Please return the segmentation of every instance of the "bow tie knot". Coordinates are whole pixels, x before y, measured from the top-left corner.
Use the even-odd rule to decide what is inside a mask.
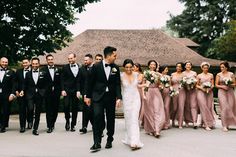
[[[76,64],[71,64],[70,67],[76,67]]]
[[[106,67],[110,66],[111,68],[111,64],[105,64],[105,68]]]
[[[38,72],[38,70],[33,70],[33,74],[34,73]]]
[[[54,67],[52,66],[50,66],[49,69],[54,69]]]
[[[6,70],[2,68],[1,70],[0,68],[0,71],[6,71]]]

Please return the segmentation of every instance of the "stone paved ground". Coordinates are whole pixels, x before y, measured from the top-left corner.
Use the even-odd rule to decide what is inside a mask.
[[[141,132],[141,139],[144,144],[143,149],[136,151],[131,151],[128,146],[121,143],[121,141],[124,135],[124,119],[116,119],[116,128],[115,139],[112,149],[108,150],[104,149],[105,141],[104,139],[101,147],[103,147],[101,151],[96,153],[90,153],[89,149],[92,144],[92,132],[90,131],[85,135],[81,135],[78,131],[81,126],[81,114],[79,114],[79,121],[76,132],[66,132],[64,128],[64,118],[63,114],[60,114],[57,122],[55,131],[51,134],[46,133],[45,122],[45,116],[44,113],[41,117],[41,122],[39,131],[40,135],[36,137],[29,130],[23,134],[19,134],[18,128],[19,130],[18,115],[11,116],[10,123],[10,127],[6,133],[0,135],[0,157],[85,157],[89,156],[104,157],[108,156],[113,157],[167,157],[232,157],[236,156],[236,128],[226,133],[221,131],[220,121],[217,119],[217,125],[215,130],[208,132],[200,128],[196,130],[189,128],[185,128],[181,130],[174,128],[166,131],[162,131],[162,135],[160,139],[157,139],[144,133],[143,129]]]

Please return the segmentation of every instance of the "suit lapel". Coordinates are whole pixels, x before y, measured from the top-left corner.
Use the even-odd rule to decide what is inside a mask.
[[[105,71],[103,64],[103,62],[100,62],[100,66],[103,74],[104,79],[108,81],[109,78],[108,76],[108,79],[107,79]]]

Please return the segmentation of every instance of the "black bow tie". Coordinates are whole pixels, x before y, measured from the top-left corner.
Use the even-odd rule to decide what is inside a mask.
[[[47,67],[50,69],[54,69],[54,67],[52,66]]]
[[[6,71],[6,70],[2,68],[1,70],[0,68],[0,71]]]
[[[110,66],[111,68],[111,64],[105,64],[105,68],[106,67]]]
[[[71,64],[70,67],[76,67],[76,64]]]
[[[30,69],[25,69],[23,70],[28,72],[29,70]]]
[[[33,70],[33,73],[40,72],[37,70]]]

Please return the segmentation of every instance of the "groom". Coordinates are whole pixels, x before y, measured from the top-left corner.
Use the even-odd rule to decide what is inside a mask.
[[[88,82],[87,86],[86,105],[90,105],[92,100],[94,110],[93,114],[94,118],[93,132],[94,144],[89,150],[95,151],[99,151],[101,148],[101,141],[104,125],[105,118],[104,113],[105,111],[107,123],[107,137],[108,135],[107,142],[105,148],[107,149],[112,148],[112,144],[114,132],[115,122],[115,108],[120,106],[121,96],[120,74],[119,67],[114,63],[117,57],[116,48],[108,46],[104,50],[104,55],[105,59],[102,61],[94,65],[91,72],[91,76]]]

